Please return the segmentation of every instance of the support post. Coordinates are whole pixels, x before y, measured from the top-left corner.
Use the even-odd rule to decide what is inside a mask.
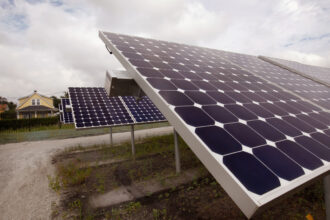
[[[324,177],[324,182],[323,180],[324,188],[325,205],[326,211],[326,220],[330,220],[330,174],[328,174],[328,175]]]
[[[174,128],[174,140],[175,154],[175,158],[176,172],[178,175],[181,171],[180,156],[178,144],[178,136],[176,131]]]
[[[132,155],[135,156],[135,149],[134,134],[134,125],[131,125],[131,139],[132,151]]]
[[[110,127],[110,146],[112,147],[113,146],[113,142],[112,131],[112,127]]]

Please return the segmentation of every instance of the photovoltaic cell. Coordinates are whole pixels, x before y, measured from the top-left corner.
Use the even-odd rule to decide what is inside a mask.
[[[69,94],[72,106],[74,121],[77,129],[88,128],[107,127],[127,125],[143,123],[161,122],[166,120],[165,118],[148,97],[142,97],[140,101],[136,101],[134,97],[129,96],[109,97],[104,88],[95,87],[77,88],[70,87],[69,90]]]
[[[251,56],[180,44],[104,32],[100,32],[100,36],[107,46],[125,67],[133,73],[133,77],[138,84],[162,111],[166,117],[218,181],[248,217],[252,216],[255,210],[300,185],[324,173],[329,171],[329,143],[326,144],[330,126],[329,115],[320,108],[312,104],[308,96],[308,102],[291,92],[283,89],[287,88],[300,89],[307,81],[300,76]],[[279,85],[281,83],[298,83],[292,87]],[[271,155],[276,155],[283,163],[274,160]]]

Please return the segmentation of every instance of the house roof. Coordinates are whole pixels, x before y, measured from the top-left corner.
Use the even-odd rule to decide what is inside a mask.
[[[37,106],[28,106],[19,110],[19,112],[28,112],[43,111],[57,111],[57,108],[50,108],[45,106],[39,105],[35,105]]]
[[[18,100],[28,98],[35,94],[37,94],[42,97],[49,98],[51,97],[48,97],[37,92],[37,90],[34,91],[34,92],[29,95],[19,98],[18,99]]]

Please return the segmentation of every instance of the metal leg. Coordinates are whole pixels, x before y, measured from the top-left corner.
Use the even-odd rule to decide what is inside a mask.
[[[325,199],[326,215],[326,220],[330,220],[330,174],[324,177],[324,193]]]
[[[113,142],[112,131],[112,127],[110,127],[110,146],[112,147],[113,146]]]
[[[174,142],[175,152],[175,156],[176,172],[177,174],[181,172],[180,156],[178,145],[178,136],[176,131],[174,128]]]
[[[134,134],[134,125],[131,125],[131,139],[132,151],[132,155],[135,156],[135,149]]]

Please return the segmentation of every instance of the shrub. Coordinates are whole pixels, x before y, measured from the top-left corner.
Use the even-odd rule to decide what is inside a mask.
[[[8,119],[0,120],[0,131],[3,130],[11,130],[9,129],[15,130],[23,128],[28,128],[33,127],[44,126],[55,125],[59,123],[59,117],[49,117],[47,118],[42,118],[22,119]]]

